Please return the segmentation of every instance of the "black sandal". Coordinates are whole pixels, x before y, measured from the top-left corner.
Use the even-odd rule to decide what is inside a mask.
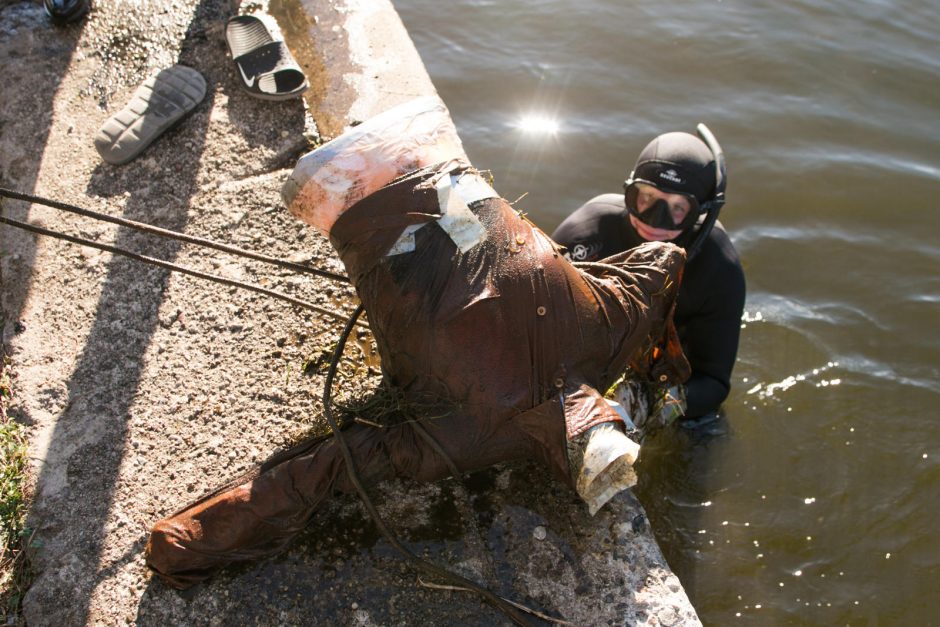
[[[60,25],[79,20],[87,14],[90,8],[91,0],[43,0],[43,4],[46,12],[54,23]]]
[[[255,15],[242,15],[230,18],[226,30],[226,39],[239,74],[240,83],[245,90],[254,97],[271,100],[282,100],[300,96],[309,86],[307,78],[283,41],[273,19],[266,15],[262,19]]]

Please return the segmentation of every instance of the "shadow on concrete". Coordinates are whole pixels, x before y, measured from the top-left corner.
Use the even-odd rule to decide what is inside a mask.
[[[0,30],[0,65],[3,69],[4,86],[0,92],[0,186],[28,193],[34,192],[42,163],[41,150],[47,144],[53,123],[53,104],[63,77],[68,70],[85,25],[85,21],[61,27],[52,25],[39,3],[20,2],[11,4],[0,3],[0,14],[3,26]],[[17,325],[32,282],[32,271],[36,254],[36,238],[11,227],[2,226],[0,230],[0,252],[5,258],[0,268],[0,285],[4,285],[4,297],[0,305],[0,343],[13,329],[6,327]],[[30,208],[27,203],[3,200],[4,214],[21,221],[26,219]]]
[[[40,576],[28,593],[24,605],[28,621],[38,611],[45,620],[55,616],[60,624],[87,624],[91,597],[104,575],[137,558],[143,542],[102,569],[105,532],[127,439],[127,426],[143,368],[142,357],[159,323],[158,314],[170,272],[116,256],[109,260],[87,343],[67,384],[68,402],[52,433],[46,462],[37,481],[36,498],[30,519],[42,524],[40,536],[54,537],[56,564],[40,557]],[[176,129],[157,140],[141,158],[125,166],[98,165],[87,187],[88,194],[102,196],[127,195],[123,217],[183,231],[189,219],[191,198],[198,192],[196,176],[205,146],[214,93],[210,87],[205,102]],[[209,57],[224,54],[205,37],[206,26],[227,19],[227,4],[214,0],[200,0],[185,34],[178,62],[205,72]],[[117,231],[114,245],[173,261],[180,247],[177,242],[155,241],[123,228]],[[62,607],[62,599],[70,600],[68,607]]]

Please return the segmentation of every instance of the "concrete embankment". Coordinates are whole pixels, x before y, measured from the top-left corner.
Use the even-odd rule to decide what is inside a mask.
[[[355,497],[336,499],[280,557],[229,569],[184,597],[150,578],[141,558],[148,531],[155,521],[260,462],[304,432],[323,429],[320,407],[324,357],[336,339],[340,323],[256,294],[204,282],[107,253],[1,228],[3,340],[12,356],[17,397],[9,412],[30,426],[34,500],[29,523],[34,530],[36,579],[23,605],[29,624],[415,624],[420,623],[495,624],[504,618],[467,593],[425,588],[378,535]],[[386,0],[243,3],[241,10],[266,9],[275,15],[312,83],[306,99],[275,103],[253,99],[241,90],[222,35],[232,4],[221,0],[96,0],[87,20],[61,29],[50,25],[39,3],[0,2],[0,60],[6,80],[0,96],[0,185],[341,272],[328,242],[289,216],[280,204],[279,188],[299,154],[358,120],[435,89],[393,7]],[[625,494],[592,519],[574,495],[535,466],[506,466],[473,476],[464,484],[452,481],[426,486],[393,481],[374,491],[380,509],[408,546],[511,599],[576,624],[698,624],[685,593],[665,563],[637,500]],[[4,201],[4,214],[308,299],[326,308],[349,312],[354,295],[348,287],[270,267],[23,202]],[[105,165],[93,147],[94,134],[147,76],[176,62],[194,67],[208,79],[208,96],[192,115],[126,166]],[[368,337],[350,347],[341,398],[367,378]]]

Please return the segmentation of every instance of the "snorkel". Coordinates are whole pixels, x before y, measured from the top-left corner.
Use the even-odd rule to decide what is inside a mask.
[[[725,201],[726,173],[724,154],[716,138],[707,126],[703,123],[699,123],[696,129],[698,134],[706,144],[713,155],[715,166],[715,192],[712,199],[702,204],[699,209],[700,215],[704,214],[705,218],[695,237],[692,242],[687,248],[687,259],[691,260],[698,252],[712,230]]]

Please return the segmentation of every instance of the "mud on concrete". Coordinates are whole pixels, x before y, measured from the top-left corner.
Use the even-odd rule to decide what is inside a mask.
[[[120,257],[3,227],[0,231],[3,342],[12,356],[18,397],[9,412],[29,427],[35,499],[28,522],[35,530],[37,577],[23,605],[29,625],[118,624],[410,624],[433,622],[498,625],[504,618],[467,593],[427,589],[383,541],[354,497],[329,504],[291,548],[277,558],[232,568],[184,595],[150,578],[141,553],[152,523],[246,470],[305,433],[324,430],[320,404],[324,358],[337,339],[339,323],[266,297],[175,274]],[[256,100],[241,92],[223,38],[224,23],[236,8],[223,0],[96,0],[88,19],[65,28],[52,27],[38,2],[0,2],[0,60],[6,81],[0,96],[0,185],[341,272],[327,241],[285,213],[278,190],[297,157],[318,141],[316,118],[301,100],[279,103]],[[627,494],[592,520],[568,489],[552,483],[541,469],[523,464],[429,486],[393,481],[375,491],[376,501],[407,545],[506,596],[577,624],[696,624],[695,614],[660,554],[638,503]],[[347,287],[24,203],[4,201],[4,215],[131,249],[210,273],[261,284],[345,313],[351,311],[355,295]],[[147,76],[176,62],[194,67],[208,79],[208,96],[195,112],[126,166],[105,165],[92,147],[95,132]],[[362,395],[376,379],[356,345],[347,350],[343,394]],[[320,2],[320,26],[341,23],[360,3]],[[327,110],[332,92],[318,94]]]

